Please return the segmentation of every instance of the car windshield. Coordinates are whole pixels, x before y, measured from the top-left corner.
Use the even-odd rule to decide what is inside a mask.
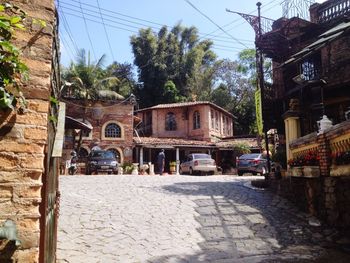
[[[97,158],[103,158],[110,159],[114,158],[114,154],[112,152],[108,151],[93,151],[91,156]]]
[[[211,156],[207,154],[194,154],[193,157],[195,159],[211,159]]]
[[[260,154],[245,154],[241,156],[240,155],[239,159],[255,159],[260,157]]]

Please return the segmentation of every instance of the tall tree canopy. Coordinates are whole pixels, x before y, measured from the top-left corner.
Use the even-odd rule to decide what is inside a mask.
[[[211,97],[212,102],[224,108],[236,116],[235,134],[246,134],[253,133],[255,129],[255,109],[254,94],[256,87],[252,84],[251,75],[246,75],[246,71],[242,71],[242,68],[250,66],[239,60],[237,61],[224,60],[219,63],[216,72],[216,81],[221,84],[213,91]]]
[[[210,94],[213,83],[213,70],[216,59],[215,53],[211,50],[212,42],[208,40],[200,40],[196,27],[185,28],[179,24],[169,31],[165,26],[161,28],[157,34],[150,29],[140,29],[138,36],[131,36],[131,44],[135,59],[134,62],[138,68],[139,80],[141,83],[136,90],[137,96],[142,99],[140,102],[141,107],[150,106],[166,102],[173,102],[197,99],[202,99],[203,94]],[[178,92],[169,97],[169,85],[165,85],[170,80],[175,86]],[[163,101],[165,96],[167,101]]]

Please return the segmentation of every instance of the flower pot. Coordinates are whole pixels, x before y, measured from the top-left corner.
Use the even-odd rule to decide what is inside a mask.
[[[303,175],[303,167],[299,166],[301,167],[292,167],[291,170],[291,176],[300,177],[304,176]]]
[[[176,166],[170,166],[169,169],[171,173],[175,173],[176,171]]]
[[[330,171],[330,175],[333,176],[350,176],[350,164],[345,164],[347,165],[335,165],[331,166]]]
[[[319,177],[320,175],[320,170],[319,166],[304,166],[303,169],[303,173],[304,177]]]

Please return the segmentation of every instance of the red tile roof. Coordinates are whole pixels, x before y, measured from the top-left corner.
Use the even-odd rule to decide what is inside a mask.
[[[134,137],[134,142],[138,145],[143,145],[160,146],[158,145],[165,146],[200,146],[211,147],[215,147],[215,143],[211,142],[195,140],[184,139],[178,138],[166,138],[146,137]]]
[[[158,109],[166,109],[173,108],[184,107],[200,105],[209,105],[217,109],[222,111],[231,116],[234,117],[234,115],[229,112],[228,111],[213,103],[208,101],[196,101],[192,102],[187,102],[175,103],[163,104],[159,104],[155,106],[147,108],[137,110],[136,112],[140,112],[149,110]]]
[[[134,137],[133,139],[136,145],[140,145],[156,147],[162,147],[166,148],[166,146],[170,147],[177,146],[189,147],[190,146],[198,147],[213,148],[230,148],[234,145],[241,144],[247,144],[251,148],[258,148],[257,139],[255,138],[238,138],[227,140],[216,142],[212,142],[196,140],[185,139],[177,138],[167,138],[145,137]]]

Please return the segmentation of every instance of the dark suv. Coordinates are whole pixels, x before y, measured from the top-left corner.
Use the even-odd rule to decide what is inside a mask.
[[[109,151],[99,150],[95,150],[97,151],[92,151],[89,155],[87,159],[86,168],[86,174],[89,175],[93,173],[103,172],[107,172],[109,174],[113,173],[117,174],[118,170],[118,163],[113,152]]]
[[[244,154],[238,158],[237,158],[236,162],[237,174],[240,176],[244,174],[245,173],[253,173],[251,174],[255,175],[258,173],[264,176],[267,172],[267,160],[265,155],[258,153],[253,153],[251,154]]]

